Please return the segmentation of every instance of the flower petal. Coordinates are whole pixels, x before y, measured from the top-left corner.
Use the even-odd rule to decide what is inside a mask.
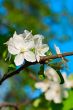
[[[20,54],[16,55],[16,56],[14,60],[14,61],[16,65],[17,66],[18,66],[22,64],[23,64],[24,60],[24,55],[23,54]]]
[[[54,97],[53,101],[56,103],[61,103],[62,102],[62,98],[60,94],[59,96]]]
[[[44,36],[39,34],[34,35],[34,38],[32,39],[37,40],[39,40],[40,38],[41,42],[44,38]]]
[[[36,55],[36,59],[38,63],[40,61],[40,57],[37,53]]]
[[[20,53],[20,50],[17,49],[13,46],[8,46],[8,50],[10,54],[15,55]]]
[[[57,54],[61,54],[61,52],[59,48],[59,47],[54,44],[55,49]]]
[[[42,48],[41,53],[41,54],[43,57],[45,53],[49,50],[49,46],[47,44],[43,44],[41,48]]]
[[[15,55],[19,53],[21,51],[17,49],[14,44],[13,39],[12,37],[9,39],[10,40],[5,43],[6,44],[8,45],[8,49],[9,53]]]
[[[31,62],[35,62],[36,60],[35,54],[33,52],[29,51],[28,52],[24,52],[24,57],[27,61]]]
[[[32,31],[30,33],[28,30],[24,30],[24,31],[23,35],[25,40],[29,40],[33,38]]]
[[[29,42],[25,42],[23,48],[26,48],[24,49],[28,50],[32,48],[34,48],[35,44],[34,46],[34,41],[27,41]]]
[[[45,98],[50,101],[53,100],[53,91],[51,89],[46,92],[45,93]]]
[[[19,49],[23,48],[24,44],[24,41],[23,34],[21,34],[17,35],[16,32],[15,32],[13,36],[13,41],[16,48]]]
[[[37,34],[35,35],[34,35],[33,39],[36,45],[37,46],[41,46],[42,45],[42,41],[44,38],[44,36]]]
[[[49,85],[48,83],[42,82],[37,82],[35,85],[35,86],[37,89],[41,89],[42,92],[44,92],[48,89]]]

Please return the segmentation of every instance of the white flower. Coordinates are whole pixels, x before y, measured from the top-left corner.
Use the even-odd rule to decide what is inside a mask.
[[[34,41],[30,41],[26,42],[24,39],[23,34],[21,34],[17,35],[16,32],[15,32],[12,38],[9,39],[9,42],[8,40],[6,44],[8,45],[8,50],[10,54],[16,55],[14,61],[17,66],[23,64],[24,60],[25,59],[30,62],[35,62],[36,61],[35,54],[31,51],[29,50],[34,47]]]
[[[63,98],[67,98],[68,96],[68,94],[63,85],[60,85],[60,84],[53,81],[46,80],[46,81],[37,82],[35,85],[35,87],[39,89],[43,92],[44,92],[45,96],[45,99],[49,101],[54,101],[54,103],[61,103]]]
[[[36,58],[39,63],[40,59],[41,56],[46,56],[45,53],[49,50],[49,46],[47,44],[43,44],[42,41],[43,38],[42,35],[36,35],[34,36],[35,44],[35,52]]]
[[[45,76],[47,76],[48,79],[52,81],[58,82],[59,84],[60,80],[60,79],[57,72],[56,71],[56,70],[51,67],[47,67],[44,72]]]
[[[44,72],[44,75],[47,76],[45,80],[43,81],[37,82],[35,85],[35,87],[39,89],[44,93],[45,97],[46,100],[50,101],[54,101],[54,103],[61,103],[63,99],[63,98],[67,98],[68,97],[68,93],[64,84],[60,84],[59,81],[60,80],[58,75],[56,71],[51,67],[47,67]]]
[[[53,99],[54,103],[61,103],[63,98],[67,98],[68,96],[68,94],[66,90],[64,90],[63,85],[58,84],[60,83],[51,82],[50,88],[45,92],[45,98],[50,101],[52,101]]]
[[[48,45],[47,44],[43,44],[42,41],[44,37],[43,36],[38,34],[33,36],[32,34],[32,30],[30,33],[28,30],[24,30],[24,33],[22,34],[17,35],[16,31],[13,36],[13,37],[10,38],[9,41],[8,40],[5,44],[9,45],[8,46],[8,50],[10,54],[15,55],[15,57],[14,61],[17,66],[23,64],[24,60],[26,60],[30,62],[35,62],[37,59],[38,63],[40,61],[40,57],[43,56],[45,56],[45,54],[49,49]]]
[[[52,101],[52,100],[56,103],[61,103],[62,99],[60,93],[61,95],[61,89],[59,84],[55,83],[51,83],[51,85],[49,89],[48,89],[46,93],[45,91],[45,98],[50,101]]]

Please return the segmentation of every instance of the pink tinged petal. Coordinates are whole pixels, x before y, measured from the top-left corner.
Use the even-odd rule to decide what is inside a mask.
[[[23,54],[20,54],[16,55],[16,56],[14,60],[16,66],[18,66],[24,63],[24,55]]]
[[[9,44],[8,49],[9,53],[13,55],[19,54],[20,52],[20,50],[16,49],[14,46],[10,46]]]
[[[59,47],[54,44],[55,49],[57,54],[61,54],[61,52],[59,48]]]
[[[36,60],[35,54],[33,52],[29,51],[28,52],[24,52],[24,57],[27,61],[31,62],[35,62]]]
[[[63,77],[66,82],[67,80],[67,76],[66,72],[62,72]]]
[[[36,59],[38,63],[40,60],[40,56],[38,55],[36,55]]]
[[[40,60],[40,56],[39,52],[35,49],[35,54],[37,62],[41,61]]]

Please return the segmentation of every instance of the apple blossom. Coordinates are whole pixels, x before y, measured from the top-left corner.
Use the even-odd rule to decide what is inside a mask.
[[[40,56],[45,56],[45,54],[49,49],[48,45],[47,44],[43,44],[42,41],[44,38],[44,36],[39,34],[37,34],[33,36],[32,34],[33,33],[26,30],[24,30],[24,35],[27,37],[23,37],[27,40],[31,40],[34,41],[35,47],[34,45],[36,59],[39,63],[40,59]]]
[[[6,44],[8,45],[8,50],[10,54],[15,55],[16,55],[14,61],[17,66],[21,65],[22,63],[23,65],[24,59],[30,62],[35,62],[36,61],[35,54],[31,51],[29,50],[34,47],[34,41],[31,41],[25,42],[24,37],[23,38],[22,34],[17,35],[16,32],[15,32],[13,36],[13,37],[10,38],[9,41],[8,40]]]
[[[32,32],[27,31],[29,30],[24,30],[24,33],[23,34],[19,34],[19,35],[15,32],[13,36],[13,37],[10,38],[9,41],[8,41],[4,44],[7,44],[8,48],[8,52],[13,55],[15,55],[15,57],[14,61],[17,66],[21,65],[22,63],[23,65],[24,60],[26,60],[30,62],[35,62],[37,59],[38,63],[40,61],[40,57],[43,56],[45,56],[45,54],[49,49],[48,45],[47,44],[43,44],[42,41],[44,37],[43,36],[38,34],[34,35],[32,35]],[[35,52],[32,51],[33,49],[34,51]]]
[[[34,50],[35,48],[35,53],[36,59],[39,63],[40,59],[40,56],[45,56],[45,54],[49,49],[49,48],[47,44],[43,44],[42,41],[44,38],[44,36],[39,34],[37,34],[33,36],[32,34],[33,33],[26,30],[24,30],[24,35],[26,36],[25,39],[28,40],[33,40],[35,45]]]
[[[68,93],[67,92],[64,88],[63,85],[58,84],[60,83],[51,82],[50,87],[45,93],[45,98],[50,101],[52,101],[53,99],[54,103],[61,103],[63,98],[67,98],[68,97]]]
[[[36,83],[35,86],[36,88],[41,90],[44,94],[45,95],[45,99],[49,101],[54,101],[54,103],[61,103],[63,98],[67,98],[68,97],[68,93],[64,87],[64,86],[59,84],[59,83],[46,79],[47,80],[41,81]]]
[[[61,103],[63,98],[67,98],[68,97],[68,93],[64,84],[60,84],[59,81],[59,77],[56,71],[51,67],[47,67],[44,72],[44,75],[47,76],[45,80],[35,83],[35,87],[38,89],[39,89],[44,93],[45,97],[46,100],[50,101],[54,101],[54,103]]]

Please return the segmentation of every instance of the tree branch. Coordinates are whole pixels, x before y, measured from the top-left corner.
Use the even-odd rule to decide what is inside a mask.
[[[0,108],[7,107],[14,108],[15,110],[19,110],[17,104],[13,104],[8,102],[4,102],[0,103]]]
[[[29,104],[33,102],[34,100],[35,99],[29,100],[30,99],[26,99],[22,102],[14,103],[8,102],[4,102],[0,103],[0,109],[4,107],[8,107],[16,109],[14,110],[19,110],[21,106],[23,106],[24,104],[24,106]]]
[[[73,52],[68,52],[66,53],[54,55],[49,56],[41,57],[41,60],[45,61],[51,59],[55,59],[64,57],[68,56],[72,56],[73,54]]]
[[[0,80],[0,84],[2,84],[4,80],[5,80],[11,77],[20,73],[20,71],[27,67],[31,65],[37,64],[38,62],[32,62],[34,63],[28,62],[23,65],[18,69],[12,72],[4,74],[4,75]],[[45,56],[40,58],[40,63],[39,61],[40,64],[44,64],[45,62],[51,60],[49,59],[54,59],[61,58],[66,56],[70,56],[73,55],[73,52],[67,52],[69,53],[57,54],[58,55]]]

